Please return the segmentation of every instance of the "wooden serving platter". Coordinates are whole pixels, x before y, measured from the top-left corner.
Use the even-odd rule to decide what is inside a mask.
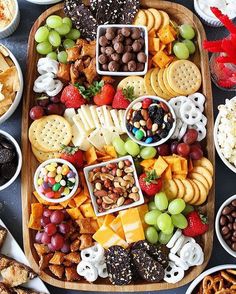
[[[22,130],[22,148],[23,154],[22,183],[22,203],[23,221],[24,243],[25,253],[29,261],[32,268],[39,273],[38,260],[38,256],[33,245],[35,232],[28,228],[28,224],[30,213],[30,204],[36,200],[32,197],[33,187],[33,175],[38,164],[31,150],[31,146],[28,137],[28,130],[31,122],[29,116],[29,110],[34,104],[34,98],[33,85],[37,75],[36,64],[39,57],[36,51],[34,38],[36,30],[43,24],[48,16],[52,14],[63,15],[63,4],[57,4],[44,12],[35,22],[30,33],[28,45],[28,59],[26,81],[26,87],[23,107]],[[203,271],[207,264],[211,255],[213,242],[214,223],[215,190],[213,186],[208,196],[207,203],[200,208],[207,216],[209,220],[209,231],[205,233],[201,240],[201,244],[204,250],[205,259],[203,264],[199,266],[191,268],[180,282],[175,284],[169,284],[165,282],[159,283],[149,283],[142,281],[138,281],[134,284],[123,286],[112,286],[108,280],[101,279],[97,280],[93,285],[83,280],[79,282],[65,282],[54,278],[49,272],[42,271],[39,276],[47,283],[60,288],[88,291],[121,292],[148,291],[170,289],[176,288],[184,285],[190,282],[194,279]],[[206,37],[204,29],[198,18],[189,10],[183,6],[175,3],[164,1],[142,0],[142,7],[153,7],[167,12],[173,20],[179,24],[186,23],[190,24],[195,28],[197,35],[198,48],[194,56],[194,62],[198,65],[201,70],[202,76],[202,86],[201,91],[206,96],[205,111],[208,120],[207,125],[207,136],[205,140],[205,146],[208,158],[215,165],[214,147],[213,138],[213,106],[211,84],[208,62],[208,55],[202,48],[202,42]]]

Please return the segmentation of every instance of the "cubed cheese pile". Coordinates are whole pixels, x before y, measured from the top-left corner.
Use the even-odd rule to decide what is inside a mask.
[[[104,145],[111,145],[113,138],[122,134],[125,133],[125,128],[123,123],[125,110],[121,110],[113,109],[109,106],[105,105],[98,107],[94,105],[83,105],[76,112],[74,108],[68,108],[65,110],[64,117],[71,125],[73,134],[72,143],[77,146],[82,150],[86,151],[92,146],[98,149],[102,149]]]

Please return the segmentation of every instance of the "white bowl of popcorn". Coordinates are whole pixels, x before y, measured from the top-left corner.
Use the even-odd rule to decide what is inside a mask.
[[[236,174],[236,115],[235,117],[236,109],[236,96],[230,100],[226,98],[225,104],[218,106],[219,112],[215,122],[214,131],[214,139],[215,147],[219,156],[226,166],[230,169]]]

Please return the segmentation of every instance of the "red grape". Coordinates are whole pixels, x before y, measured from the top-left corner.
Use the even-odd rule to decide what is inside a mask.
[[[48,224],[50,223],[50,218],[48,217],[43,216],[41,219],[41,221],[40,221],[42,226],[44,227]]]
[[[185,157],[187,157],[189,154],[190,150],[190,146],[188,144],[184,143],[179,143],[177,147],[177,151],[178,155]]]
[[[55,250],[51,243],[49,243],[48,246],[49,250],[53,252],[55,251]]]
[[[61,249],[61,252],[65,253],[69,253],[70,251],[70,245],[68,241],[66,241]]]
[[[44,209],[43,214],[43,216],[48,217],[50,217],[52,213],[52,211],[48,209]]]
[[[170,155],[170,146],[167,144],[161,144],[163,145],[159,145],[157,148],[158,154],[161,156],[166,156]]]
[[[59,229],[60,233],[65,234],[69,233],[70,231],[70,225],[67,223],[62,223],[59,225]]]
[[[38,97],[36,100],[36,101],[39,106],[46,107],[49,103],[49,98],[46,96],[41,96],[43,97]]]
[[[42,236],[41,241],[43,244],[49,244],[51,241],[51,236],[49,236],[45,231]]]
[[[192,148],[194,146],[200,148],[198,149],[202,149],[202,147],[200,143],[201,142],[194,142],[196,143],[192,144],[191,145]]]
[[[54,247],[54,250],[60,250],[63,246],[65,241],[62,235],[58,233],[56,234],[51,237],[51,243],[53,249]]]
[[[198,160],[202,158],[203,156],[203,152],[199,147],[195,146],[191,146],[190,149],[190,158],[194,160]]]
[[[64,213],[60,211],[53,211],[50,217],[51,222],[55,224],[60,224],[64,219]]]
[[[173,154],[177,154],[177,147],[179,143],[177,142],[179,141],[173,141],[171,144],[171,148],[170,146],[171,150],[172,155]]]
[[[44,230],[45,230],[46,233],[50,236],[54,235],[57,231],[57,228],[55,224],[51,223],[50,223],[46,225]]]
[[[48,115],[53,114],[62,115],[64,111],[64,107],[61,103],[59,104],[49,104],[46,109],[46,111]]]
[[[50,97],[50,102],[53,103],[59,103],[61,100],[60,101],[61,93],[58,94],[58,95]]]
[[[198,137],[198,131],[195,129],[188,129],[183,138],[183,142],[187,144],[193,144],[195,141],[196,143],[196,141]]]
[[[66,209],[62,209],[64,210],[60,210],[63,212],[64,216],[64,220],[66,220],[70,219],[70,215],[67,213]]]
[[[152,99],[148,98],[145,98],[142,103],[142,108],[147,109],[152,103]]]
[[[37,232],[35,236],[35,242],[37,243],[41,243],[42,238],[43,234],[42,232]]]
[[[43,107],[39,106],[35,106],[31,108],[30,113],[30,117],[32,120],[36,120],[42,118],[40,117],[44,116],[44,111]]]

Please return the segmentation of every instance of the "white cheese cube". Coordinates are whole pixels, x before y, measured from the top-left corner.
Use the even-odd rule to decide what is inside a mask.
[[[120,123],[118,114],[118,110],[114,109],[113,108],[110,112],[111,115],[116,129],[120,132],[122,131]]]
[[[95,124],[91,114],[90,109],[88,105],[82,105],[81,108],[83,114],[87,122],[91,129],[95,129]]]
[[[122,133],[125,133],[126,132],[124,123],[125,111],[126,110],[119,110],[118,112],[120,125],[121,127]]]
[[[69,125],[73,125],[73,123],[74,123],[72,118],[73,118],[74,115],[76,115],[75,109],[73,108],[66,108],[65,112],[64,113],[64,118],[71,124]]]
[[[78,129],[79,132],[86,136],[87,136],[87,131],[85,129],[84,125],[81,120],[81,118],[79,114],[75,114],[77,115],[74,115],[72,119],[74,124],[75,124]]]
[[[91,131],[91,129],[88,123],[87,122],[87,121],[81,109],[78,109],[78,114],[82,123],[83,123],[84,127],[86,131]]]
[[[103,134],[101,129],[96,129],[88,136],[88,140],[94,147],[98,149],[102,149],[104,146],[105,145],[106,145]]]
[[[94,105],[92,105],[90,106],[89,106],[92,117],[96,128],[101,128],[101,126],[98,116],[96,109],[98,107]]]
[[[102,131],[103,135],[106,145],[111,145],[113,140],[115,137],[119,137],[119,133],[116,128],[103,128]]]
[[[110,112],[111,108],[109,106],[105,105],[102,106],[105,122],[106,129],[107,128],[113,127],[115,126],[112,119]]]
[[[102,107],[97,107],[96,110],[98,116],[101,126],[101,127],[105,127],[105,120]]]
[[[81,133],[78,129],[76,125],[73,125],[72,128],[72,144],[73,142],[74,146],[78,146],[81,150],[86,151],[91,147],[91,145],[88,140],[85,134]]]

